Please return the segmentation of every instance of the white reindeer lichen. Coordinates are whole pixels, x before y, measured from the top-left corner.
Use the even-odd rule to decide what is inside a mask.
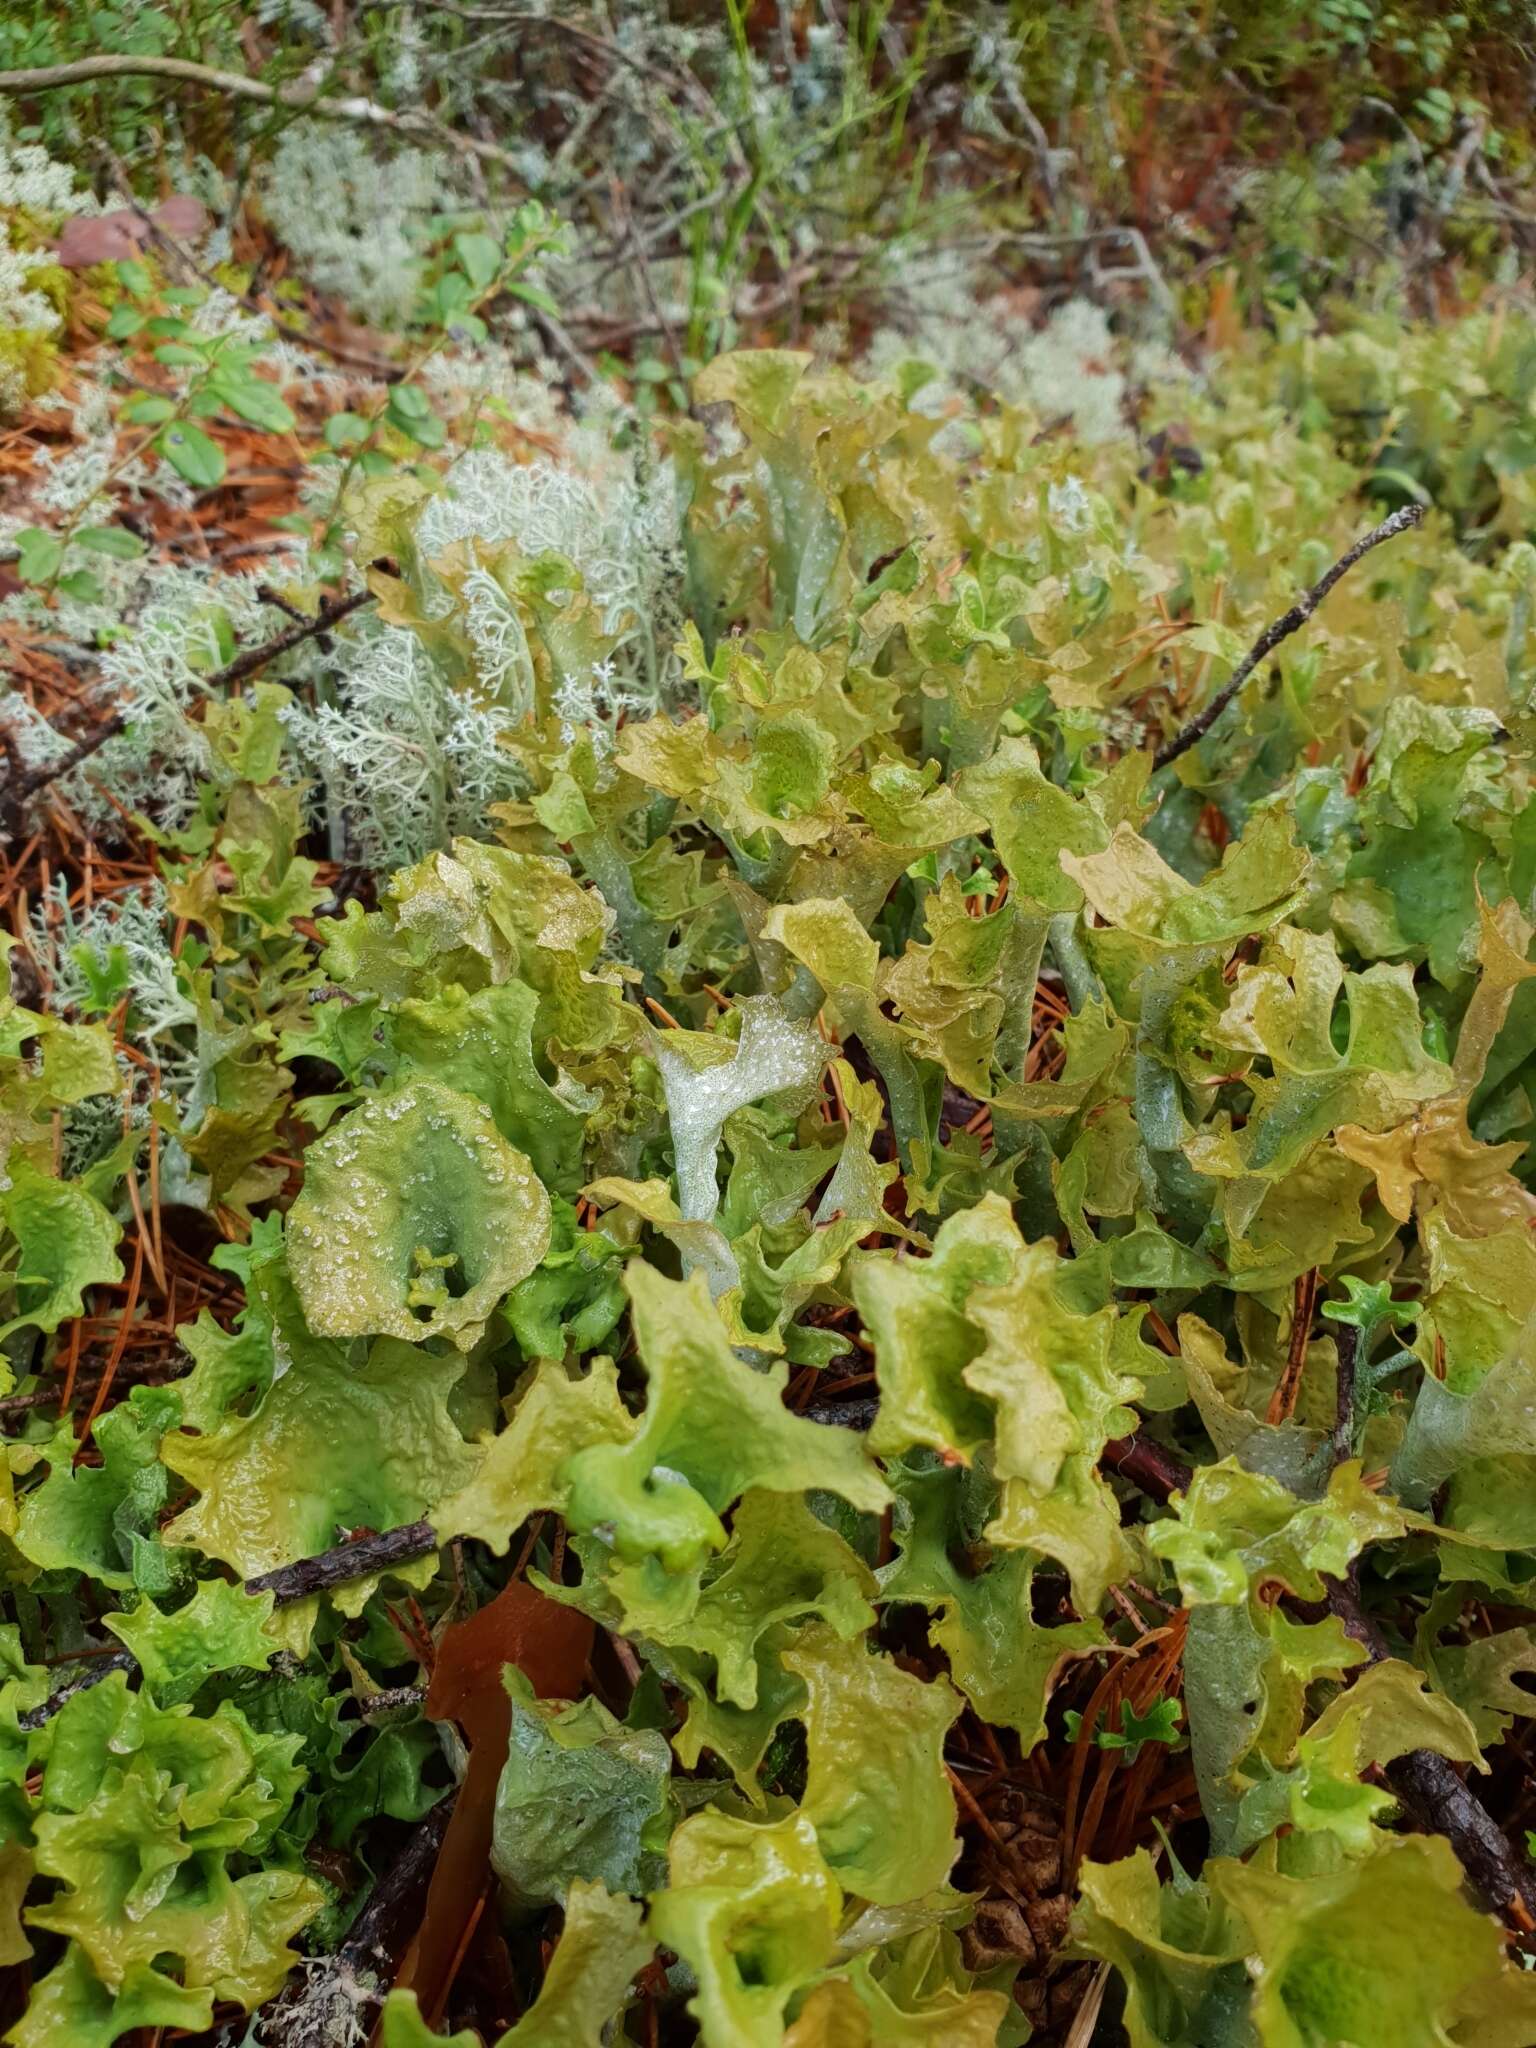
[[[501,709],[477,703],[449,685],[416,635],[404,628],[372,626],[337,644],[327,702],[293,706],[284,721],[298,762],[320,781],[336,854],[384,868],[409,865],[455,836],[485,830],[487,806],[520,792],[521,774],[499,740],[512,718]]]

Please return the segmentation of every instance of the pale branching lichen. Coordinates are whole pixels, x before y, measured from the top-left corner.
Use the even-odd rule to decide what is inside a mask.
[[[299,120],[283,132],[263,184],[263,203],[270,222],[313,284],[340,297],[381,326],[403,322],[413,311],[422,283],[421,251],[432,218],[449,204],[454,190],[452,167],[437,153],[402,147],[381,155],[367,136],[336,123]]]
[[[407,865],[457,835],[484,832],[488,805],[514,797],[521,785],[516,765],[500,743],[510,715],[451,688],[419,637],[408,629],[370,624],[339,643],[323,699],[291,707],[284,720],[297,765],[317,779],[330,842],[337,857],[385,868]]]
[[[581,573],[585,591],[599,610],[607,633],[639,632],[639,616],[654,610],[674,569],[679,536],[676,487],[669,465],[659,465],[643,478],[631,464],[614,474],[594,478],[569,465],[544,459],[521,465],[495,450],[475,450],[459,458],[447,472],[444,491],[422,509],[416,543],[429,556],[456,542],[471,541],[489,548],[510,539],[529,560],[548,553],[567,558]]]
[[[48,387],[52,336],[61,324],[57,290],[63,279],[50,246],[50,234],[61,217],[95,210],[95,200],[77,185],[74,171],[36,144],[13,141],[7,120],[0,114],[0,418]]]

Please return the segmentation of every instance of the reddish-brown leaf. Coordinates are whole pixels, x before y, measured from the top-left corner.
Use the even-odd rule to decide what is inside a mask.
[[[145,222],[130,209],[116,211],[94,216],[77,216],[66,223],[56,246],[57,261],[65,268],[78,269],[135,257],[149,234]]]
[[[543,1698],[576,1698],[583,1689],[583,1672],[595,1632],[590,1621],[519,1580],[511,1580],[495,1600],[443,1632],[425,1708],[430,1718],[456,1720],[471,1742],[487,1738],[504,1742],[510,1725],[510,1708],[501,1677],[504,1666],[515,1663]]]
[[[194,239],[202,235],[207,225],[208,215],[202,203],[191,194],[172,194],[151,210],[150,218],[168,234],[183,239]]]
[[[578,1697],[595,1630],[590,1620],[540,1594],[523,1582],[513,1579],[493,1602],[443,1633],[427,1697],[426,1712],[431,1719],[455,1721],[469,1744],[469,1765],[433,1875],[421,1928],[402,1962],[396,1983],[416,1990],[423,2014],[434,2023],[448,1994],[470,1920],[487,1882],[496,1790],[510,1735],[510,1703],[501,1679],[505,1665],[516,1664],[543,1698]]]

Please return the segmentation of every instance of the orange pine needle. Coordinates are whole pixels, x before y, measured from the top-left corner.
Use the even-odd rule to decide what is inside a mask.
[[[128,1292],[112,1351],[80,1433],[81,1449],[85,1447],[95,1423],[105,1406],[127,1344],[133,1316],[138,1304],[145,1261],[145,1238],[142,1233],[137,1236]]]

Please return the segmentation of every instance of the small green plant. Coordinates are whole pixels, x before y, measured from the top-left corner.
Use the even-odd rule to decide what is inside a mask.
[[[484,342],[488,334],[480,309],[503,297],[554,315],[557,308],[539,279],[544,263],[568,247],[567,229],[534,201],[518,208],[501,240],[479,230],[455,233],[447,258],[420,305],[420,317],[428,332],[397,380],[390,383],[368,415],[338,412],[326,422],[318,463],[335,467],[336,479],[312,561],[320,576],[335,581],[346,573],[344,506],[353,478],[387,475],[398,460],[382,442],[432,452],[444,447],[448,430],[418,380],[436,356],[451,344]]]
[[[1172,1747],[1181,1740],[1182,1705],[1175,1699],[1156,1699],[1143,1716],[1129,1701],[1121,1703],[1118,1728],[1101,1725],[1094,1726],[1091,1738],[1094,1745],[1102,1750],[1119,1753],[1127,1767],[1137,1762],[1145,1745],[1150,1742]],[[1066,1734],[1074,1744],[1081,1738],[1082,1714],[1069,1708],[1063,1717]]]

